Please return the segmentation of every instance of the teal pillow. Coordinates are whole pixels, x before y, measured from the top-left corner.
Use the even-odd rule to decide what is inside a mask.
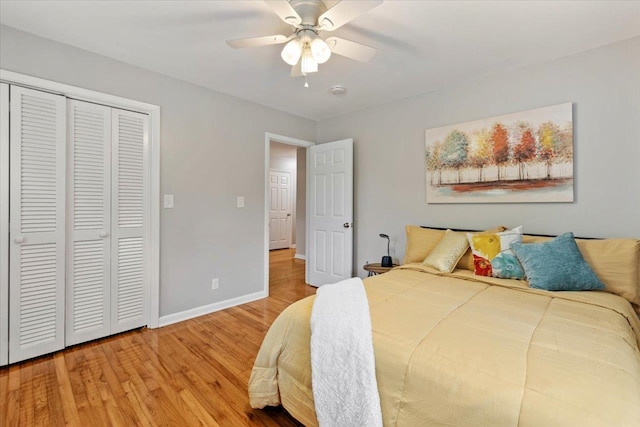
[[[575,241],[573,233],[567,232],[547,242],[530,244],[512,243],[511,248],[523,267],[530,287],[552,291],[566,291],[599,290],[604,289],[604,285],[598,278],[589,265],[584,259]]]

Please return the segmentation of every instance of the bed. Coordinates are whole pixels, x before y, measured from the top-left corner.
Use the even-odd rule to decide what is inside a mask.
[[[369,278],[364,281],[370,309],[377,379],[384,426],[446,425],[469,426],[549,426],[553,425],[608,426],[640,426],[640,322],[636,310],[640,301],[640,241],[632,239],[579,241],[580,249],[607,287],[606,292],[550,292],[530,288],[526,281],[477,276],[469,268],[469,257],[461,259],[453,273],[443,273],[414,262],[430,250],[439,237],[438,230],[428,230],[417,251],[408,244],[406,263],[385,274]],[[250,402],[253,408],[281,405],[307,427],[317,425],[311,384],[309,320],[314,299],[313,295],[291,305],[273,323],[257,356],[249,385]],[[526,237],[526,242],[545,238]]]

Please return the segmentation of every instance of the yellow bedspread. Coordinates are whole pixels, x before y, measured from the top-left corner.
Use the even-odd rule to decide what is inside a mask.
[[[640,426],[640,321],[629,303],[621,297],[603,292],[549,292],[531,289],[524,282],[503,279],[479,278],[467,269],[444,275],[416,264],[410,264],[364,281],[371,312],[377,378],[385,426],[455,425],[464,426]],[[311,388],[309,320],[314,296],[290,305],[274,322],[265,338],[254,365],[249,385],[250,405],[255,408],[281,404],[296,418],[308,426],[317,425]]]

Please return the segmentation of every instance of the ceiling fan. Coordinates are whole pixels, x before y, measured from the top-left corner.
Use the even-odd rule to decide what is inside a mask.
[[[290,36],[276,35],[229,40],[225,42],[232,48],[256,47],[286,43],[281,53],[282,59],[288,64],[292,66],[291,77],[305,76],[305,87],[309,87],[306,78],[307,74],[317,72],[319,64],[326,63],[333,53],[362,62],[368,62],[375,54],[377,49],[355,42],[337,37],[329,37],[324,40],[320,33],[333,31],[382,3],[382,0],[354,0],[350,1],[346,0],[339,1],[329,9],[322,0],[264,0],[274,12],[286,23],[293,27],[293,32]]]

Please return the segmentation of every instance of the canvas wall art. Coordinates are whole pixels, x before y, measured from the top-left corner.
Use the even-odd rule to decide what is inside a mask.
[[[572,202],[574,197],[573,184],[573,140],[572,103],[566,103],[553,106],[426,130],[426,203],[503,203],[526,202]]]

